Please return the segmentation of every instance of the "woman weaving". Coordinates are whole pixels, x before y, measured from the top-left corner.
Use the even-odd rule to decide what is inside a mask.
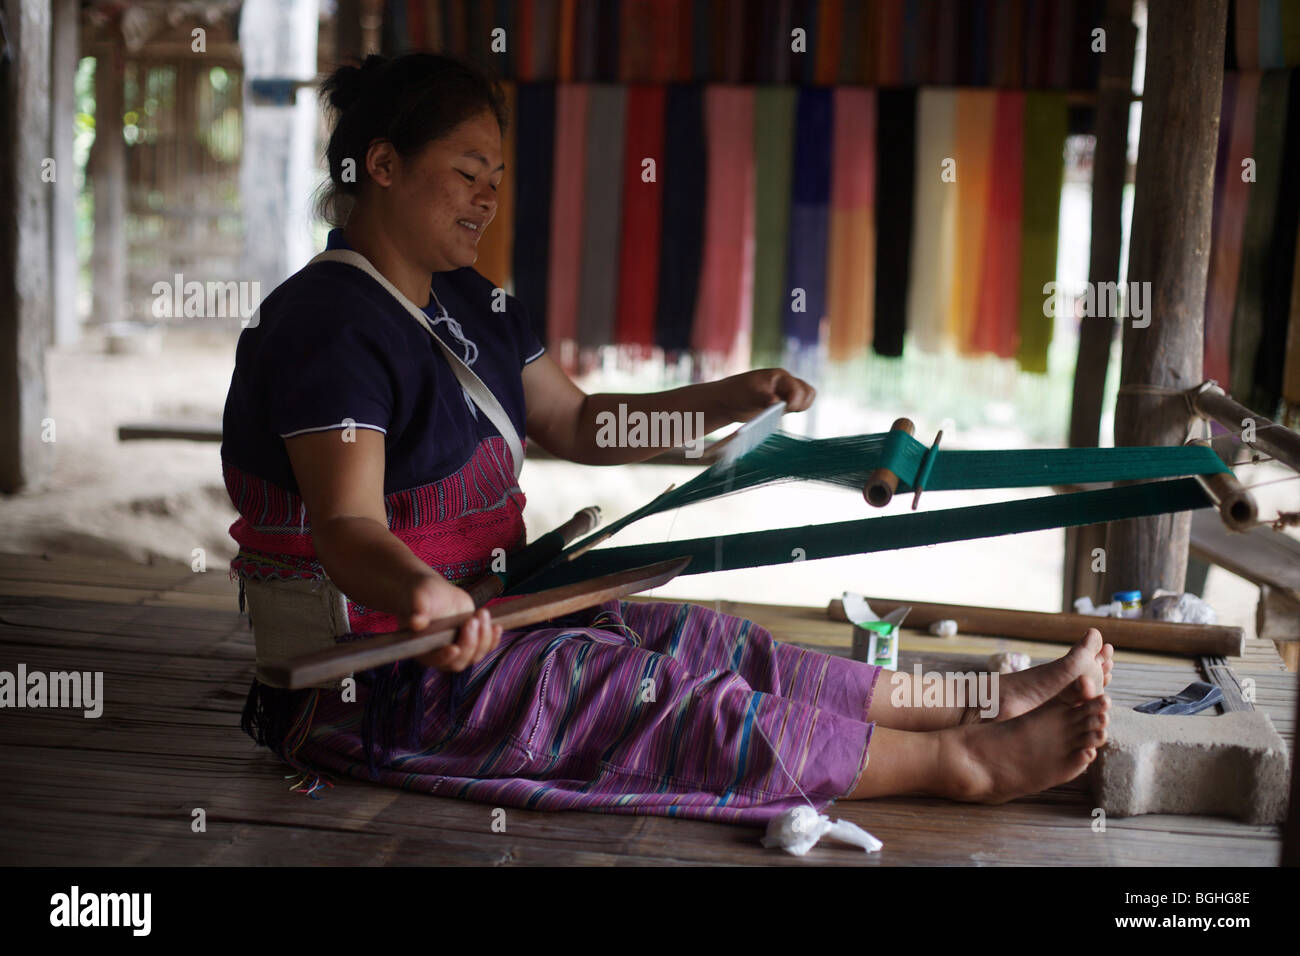
[[[466,62],[428,53],[338,69],[323,86],[336,120],[327,150],[333,199],[349,205],[344,225],[330,232],[327,252],[280,285],[262,304],[259,323],[242,332],[224,418],[223,467],[228,490],[241,516],[230,531],[241,547],[232,567],[247,590],[259,659],[326,640],[425,624],[475,607],[461,584],[488,569],[495,548],[513,551],[524,542],[524,496],[517,483],[521,435],[561,458],[591,466],[643,461],[659,450],[597,446],[596,416],[606,409],[704,413],[706,431],[750,419],[779,399],[798,412],[812,405],[813,389],[782,369],[765,369],[653,395],[585,395],[547,354],[521,305],[474,270],[478,241],[496,215],[506,111],[496,82]],[[334,772],[417,790],[510,806],[674,815],[758,824],[809,799],[821,810],[832,800],[917,792],[996,803],[1065,782],[1083,771],[1104,741],[1112,650],[1094,629],[1059,660],[1001,679],[997,718],[983,721],[973,707],[910,706],[909,676],[779,643],[752,622],[687,604],[612,602],[562,621],[504,635],[484,609],[464,623],[454,643],[415,660],[359,674],[350,694],[336,686],[294,692],[253,682],[244,729],[304,773]],[[469,366],[491,395],[474,394],[457,362]]]

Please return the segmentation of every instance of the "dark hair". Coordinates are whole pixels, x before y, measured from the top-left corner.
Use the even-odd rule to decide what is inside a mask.
[[[322,82],[319,93],[332,114],[333,124],[326,154],[330,174],[317,200],[317,213],[335,227],[342,224],[365,179],[365,155],[374,140],[388,140],[403,158],[419,150],[485,110],[493,113],[504,136],[508,120],[505,96],[495,75],[475,62],[446,54],[410,53],[392,59],[370,54],[361,65],[341,65]],[[343,162],[349,158],[355,161],[354,181],[343,181]]]

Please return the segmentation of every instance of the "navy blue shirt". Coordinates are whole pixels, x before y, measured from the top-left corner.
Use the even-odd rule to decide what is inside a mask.
[[[454,473],[473,455],[481,439],[500,434],[484,413],[472,406],[446,358],[426,330],[387,291],[361,270],[347,263],[323,262],[309,265],[279,285],[261,304],[257,323],[241,332],[223,419],[222,460],[297,494],[298,490],[283,439],[306,433],[347,427],[348,422],[385,434],[385,494],[415,488]],[[432,274],[432,292],[459,328],[459,337],[432,298],[424,310],[439,337],[476,372],[504,407],[522,440],[525,432],[525,406],[521,370],[544,353],[524,306],[510,295],[494,296],[495,285],[470,267]],[[341,229],[330,232],[328,248],[348,248]],[[504,311],[493,311],[494,300],[504,304]]]

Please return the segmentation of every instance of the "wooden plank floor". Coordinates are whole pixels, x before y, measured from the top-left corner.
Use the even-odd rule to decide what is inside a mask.
[[[402,792],[344,778],[319,801],[286,791],[285,768],[240,733],[237,720],[251,674],[252,642],[224,569],[197,575],[186,568],[130,566],[109,562],[0,554],[0,669],[103,670],[104,716],[91,720],[69,710],[8,710],[0,714],[0,864],[145,864],[804,865],[1069,864],[1274,865],[1280,848],[1279,829],[1204,817],[1153,816],[1109,821],[1105,833],[1093,831],[1090,803],[1081,781],[1000,807],[970,806],[925,797],[838,803],[830,815],[855,822],[884,841],[884,850],[871,856],[845,845],[824,842],[802,859],[759,846],[759,829],[696,821],[590,813],[543,813],[506,808],[506,833],[493,833],[491,805]],[[1061,646],[966,636],[944,639],[908,632],[902,643],[901,669],[970,669],[996,650],[1023,650],[1038,660],[1060,655]],[[848,628],[827,620],[822,609],[718,602],[718,609],[751,617],[783,639],[847,656]],[[1115,707],[1178,690],[1199,675],[1192,659],[1121,652],[1111,690]],[[1257,706],[1269,713],[1289,744],[1293,739],[1295,684],[1268,642],[1253,642],[1245,658],[1230,660],[1242,676],[1256,680]],[[191,832],[194,809],[206,811],[207,833]]]

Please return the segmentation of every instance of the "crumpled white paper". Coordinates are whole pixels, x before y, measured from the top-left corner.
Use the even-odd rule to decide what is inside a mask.
[[[792,809],[770,820],[761,843],[765,848],[779,847],[796,856],[803,856],[824,836],[862,847],[867,852],[874,852],[882,849],[883,843],[869,833],[852,823],[841,820],[832,822],[828,816],[819,814],[810,806],[800,806]]]

